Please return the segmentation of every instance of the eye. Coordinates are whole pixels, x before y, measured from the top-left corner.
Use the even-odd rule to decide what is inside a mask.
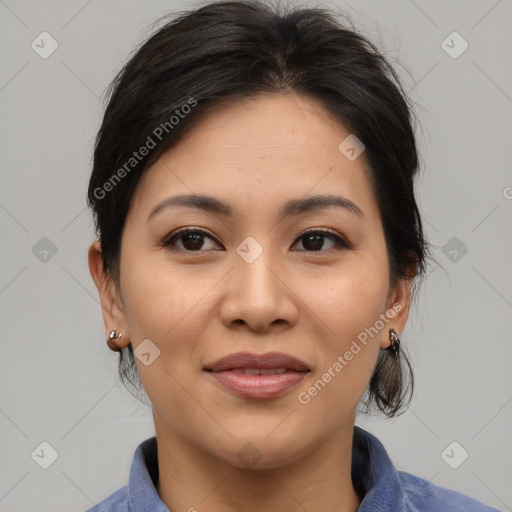
[[[324,243],[323,239],[328,238],[333,242],[334,246],[329,249],[338,249],[349,248],[350,246],[345,240],[332,232],[323,230],[312,229],[303,233],[298,239],[299,241],[304,240],[303,247],[309,252],[319,252]]]
[[[177,247],[177,250],[184,250],[188,252],[198,252],[204,245],[203,238],[213,239],[208,233],[202,230],[193,228],[184,228],[175,232],[169,237],[164,240],[160,245],[167,248],[169,247],[176,248],[176,241],[181,242],[181,247]]]
[[[177,250],[183,250],[187,252],[201,252],[205,247],[204,238],[215,240],[207,232],[196,228],[183,228],[173,233],[163,241],[160,245],[167,248],[171,247]],[[323,252],[324,239],[329,239],[334,245],[326,250],[350,248],[350,244],[342,238],[334,233],[329,231],[316,229],[310,229],[302,234],[297,240],[301,242],[304,249],[308,252]]]

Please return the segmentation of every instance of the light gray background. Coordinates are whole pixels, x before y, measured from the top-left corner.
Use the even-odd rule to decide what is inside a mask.
[[[1,231],[0,302],[2,341],[0,363],[0,511],[83,511],[127,483],[131,460],[138,443],[155,434],[149,407],[139,405],[117,380],[117,355],[107,349],[98,297],[87,267],[87,248],[94,238],[92,218],[85,204],[94,137],[101,121],[103,92],[135,46],[151,31],[150,24],[163,14],[198,5],[194,2],[162,1],[46,1],[0,0],[0,34],[2,63],[0,67],[1,155],[0,223]],[[419,201],[429,240],[437,247],[433,254],[442,266],[433,264],[401,340],[409,349],[417,380],[416,394],[408,412],[394,421],[358,416],[357,423],[381,438],[398,468],[467,494],[501,510],[512,510],[512,468],[511,431],[512,417],[511,328],[512,298],[512,198],[511,146],[512,138],[512,0],[449,1],[403,0],[394,1],[351,1],[316,4],[344,8],[359,28],[391,59],[415,103],[424,130],[418,133],[423,172],[418,184]],[[42,59],[30,46],[43,30],[49,32],[60,46],[48,59]],[[45,440],[58,452],[58,459],[47,469],[42,469],[30,455]],[[459,468],[453,470],[440,455],[455,440],[470,454]],[[467,50],[454,60],[440,44],[455,30],[470,44]],[[58,248],[56,254],[46,256],[31,249],[45,236]],[[457,447],[452,457],[456,462],[462,452]]]

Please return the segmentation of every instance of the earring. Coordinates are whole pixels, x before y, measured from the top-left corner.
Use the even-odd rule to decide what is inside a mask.
[[[392,329],[388,332],[390,332],[390,336],[391,344],[386,350],[388,350],[394,353],[394,354],[398,354],[400,350],[400,340],[397,333],[394,329]]]
[[[113,351],[117,352],[123,350],[112,340],[122,338],[122,334],[117,335],[116,330],[117,329],[113,329],[110,333],[106,341],[109,348]]]

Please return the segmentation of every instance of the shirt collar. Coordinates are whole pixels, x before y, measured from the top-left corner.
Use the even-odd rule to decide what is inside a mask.
[[[357,512],[405,512],[405,496],[398,472],[394,466],[381,442],[373,435],[359,427],[355,425],[353,437],[352,470],[352,479],[357,490],[363,498]],[[141,512],[145,511],[160,512],[170,512],[166,505],[162,502],[156,490],[156,483],[159,475],[157,455],[157,439],[155,436],[142,442],[136,449],[131,466],[128,487],[130,510]]]
[[[405,512],[405,493],[401,483],[399,474],[381,442],[373,435],[359,427],[355,425],[353,439],[352,466],[352,478],[355,486],[364,496],[357,512],[382,512],[386,511]]]
[[[157,454],[157,438],[154,436],[140,443],[136,450],[131,464],[128,487],[129,510],[139,512],[170,512],[168,508],[161,500],[156,490],[156,485],[159,474]]]

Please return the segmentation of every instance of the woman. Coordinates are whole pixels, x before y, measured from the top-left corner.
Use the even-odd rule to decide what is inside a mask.
[[[116,77],[96,143],[88,199],[95,216],[98,239],[89,249],[89,267],[101,297],[108,347],[120,353],[120,377],[136,386],[140,383],[152,404],[156,436],[141,443],[134,455],[128,484],[89,510],[118,511],[228,512],[233,511],[478,511],[495,510],[461,494],[432,484],[411,474],[397,471],[379,440],[353,423],[359,402],[393,417],[407,406],[413,390],[412,373],[399,339],[407,320],[414,286],[424,275],[429,250],[412,188],[418,160],[410,106],[395,72],[369,41],[341,25],[329,11],[308,9],[283,12],[255,1],[217,2],[181,15],[151,35]]]

